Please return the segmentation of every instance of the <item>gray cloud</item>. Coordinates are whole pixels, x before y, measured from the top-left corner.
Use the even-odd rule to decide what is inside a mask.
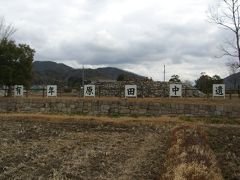
[[[79,65],[79,68],[83,64],[95,67],[98,66],[114,66],[126,69],[144,75],[151,76],[156,79],[163,79],[159,75],[159,67],[166,63],[171,68],[172,74],[177,73],[181,74],[185,79],[196,79],[196,75],[201,71],[206,71],[210,73],[219,73],[219,69],[225,69],[224,61],[220,62],[213,58],[218,52],[216,47],[223,38],[223,32],[218,30],[212,25],[207,23],[205,13],[208,6],[208,0],[202,0],[198,2],[188,0],[169,2],[154,0],[144,0],[140,1],[134,0],[124,0],[120,2],[116,0],[105,0],[101,1],[93,0],[75,0],[67,2],[60,0],[54,0],[50,1],[46,0],[38,1],[25,0],[21,1],[12,0],[3,2],[0,8],[1,15],[5,16],[6,20],[13,24],[18,30],[15,37],[18,42],[30,44],[36,51],[35,60],[52,60],[69,64]],[[225,70],[222,70],[220,75],[226,75]]]

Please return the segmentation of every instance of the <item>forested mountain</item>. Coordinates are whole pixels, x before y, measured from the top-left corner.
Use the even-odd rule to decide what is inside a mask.
[[[55,83],[66,85],[81,84],[82,78],[82,69],[75,69],[64,64],[50,61],[35,61],[33,64],[33,78],[32,83],[33,85],[52,84],[57,84]],[[94,80],[116,80],[119,76],[123,74],[129,77],[134,78],[144,78],[144,77],[133,73],[116,68],[110,67],[105,67],[107,68],[89,69],[84,69],[84,74],[85,80],[91,81]]]

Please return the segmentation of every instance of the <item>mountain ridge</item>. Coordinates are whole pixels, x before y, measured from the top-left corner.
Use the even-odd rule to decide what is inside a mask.
[[[231,75],[226,77],[225,79],[224,77],[224,83],[226,87],[227,90],[237,90],[240,86],[240,72],[236,73],[235,73]]]
[[[82,69],[76,68],[71,67],[62,63],[58,63],[53,61],[34,61],[33,64],[33,78],[32,83],[33,85],[52,84],[59,84],[72,86],[75,85],[80,85],[82,81]],[[103,68],[92,69],[88,68],[84,69],[85,76],[85,80],[91,81],[98,80],[115,80],[117,79],[119,75],[123,74],[131,78],[136,78],[141,79],[146,77],[114,67],[105,67]],[[224,84],[226,85],[226,89],[229,90],[237,90],[240,85],[240,72],[233,74],[224,78]]]
[[[57,84],[72,85],[76,83],[78,84],[82,81],[82,77],[83,69],[76,69],[66,65],[62,63],[59,63],[51,61],[34,61],[33,64],[33,78],[32,83],[33,85],[50,84]],[[134,78],[144,78],[143,76],[130,72],[118,68],[110,67],[106,67],[104,68],[100,68],[94,69],[88,68],[84,69],[84,79],[89,81],[98,80],[117,80],[118,76],[122,74],[126,75],[127,77]]]

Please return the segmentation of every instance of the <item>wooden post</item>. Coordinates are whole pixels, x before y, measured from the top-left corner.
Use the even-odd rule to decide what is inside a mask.
[[[101,89],[100,88],[100,84],[98,87],[98,97],[100,98]]]
[[[240,98],[240,85],[238,85],[238,98]]]
[[[43,89],[41,90],[43,90],[43,94],[42,94],[44,99],[45,95],[45,87],[43,85]]]

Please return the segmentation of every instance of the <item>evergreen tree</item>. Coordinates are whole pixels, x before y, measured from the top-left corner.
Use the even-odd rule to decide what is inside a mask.
[[[181,81],[179,75],[172,75],[169,81],[169,82],[174,83],[181,83]]]
[[[212,77],[210,77],[210,76],[203,73],[195,82],[195,87],[201,91],[207,94],[210,93],[212,93],[212,85],[215,84],[219,84],[223,83],[223,79],[221,79],[221,77],[217,75],[215,75]]]
[[[25,44],[16,44],[15,41],[4,38],[0,42],[0,84],[5,85],[9,87],[9,91],[11,89],[10,87],[17,84],[21,84],[25,86],[28,90],[29,89],[31,85],[32,75],[32,65],[34,54],[35,51]],[[9,94],[10,96],[10,91]]]

